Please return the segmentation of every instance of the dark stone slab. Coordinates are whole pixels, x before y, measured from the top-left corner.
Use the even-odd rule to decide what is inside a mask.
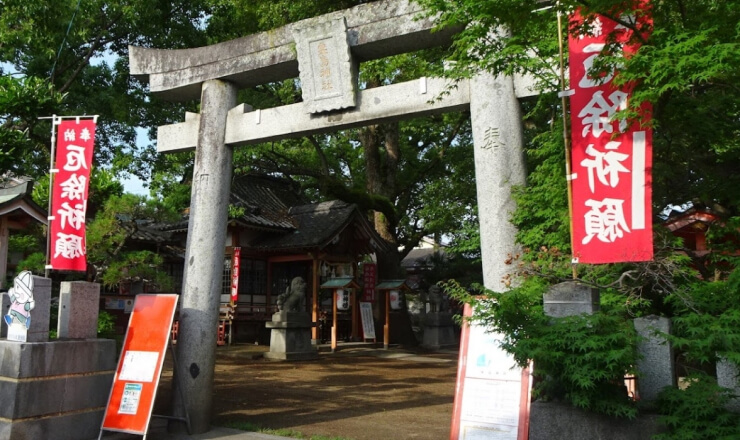
[[[587,412],[563,403],[534,401],[531,405],[529,440],[553,440],[557,439],[584,440],[606,439],[611,440],[651,440],[654,435],[664,432],[665,428],[658,421],[658,415],[652,414],[642,414],[633,420],[612,418]]]
[[[115,341],[103,339],[59,341],[37,343],[24,343],[0,340],[0,377],[19,378],[39,377],[112,370],[116,369],[116,350]]]
[[[573,316],[583,314],[592,314],[599,310],[599,293],[598,289],[573,281],[569,281],[552,286],[543,296],[544,308],[545,314],[551,317],[560,317]]]
[[[104,413],[104,408],[98,408],[51,418],[45,418],[10,422],[6,421],[0,421],[0,440],[73,440],[96,439],[100,431]]]
[[[0,418],[0,440],[10,439],[78,440],[95,437],[100,429],[104,408],[107,402],[116,366],[116,355],[115,340],[89,340],[24,343],[9,341],[0,341]]]

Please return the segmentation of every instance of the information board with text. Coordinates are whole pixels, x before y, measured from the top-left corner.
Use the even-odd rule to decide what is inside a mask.
[[[466,321],[472,314],[470,305],[466,304],[464,311],[465,320],[463,324],[460,346],[457,381],[454,401],[451,440],[528,440],[530,390],[529,369],[523,369],[517,365],[512,357],[499,346],[500,335],[494,332],[489,332],[486,328]]]
[[[372,307],[372,303],[366,302],[360,302],[360,312],[362,324],[363,335],[363,339],[367,340],[370,339],[375,340],[376,338],[374,322],[373,317]]]
[[[118,364],[101,429],[101,433],[105,430],[145,435],[150,421],[155,398],[178,298],[177,294],[138,294],[135,300],[121,354]]]

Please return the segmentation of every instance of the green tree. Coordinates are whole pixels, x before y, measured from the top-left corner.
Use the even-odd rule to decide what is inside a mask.
[[[654,210],[657,214],[669,206],[681,206],[691,202],[723,207],[728,217],[737,216],[740,210],[740,196],[737,173],[732,172],[740,162],[740,149],[738,143],[740,91],[735,86],[740,75],[740,30],[737,26],[740,7],[732,2],[700,0],[691,2],[651,2],[653,29],[636,54],[625,60],[616,44],[607,45],[602,54],[603,63],[597,67],[607,69],[619,66],[618,81],[634,81],[637,85],[630,105],[636,109],[644,100],[653,103],[654,157],[653,180]],[[556,12],[565,15],[578,6],[587,17],[598,14],[625,22],[614,11],[639,10],[636,0],[561,1],[550,5],[546,2],[521,2],[513,0],[419,0],[431,14],[440,14],[440,26],[465,25],[464,30],[456,36],[451,58],[458,63],[447,73],[456,77],[470,76],[480,69],[501,73],[529,72],[539,79],[543,90],[559,90],[556,63],[558,53]],[[523,240],[528,247],[557,246],[566,252],[569,247],[567,236],[558,224],[564,224],[563,204],[548,213],[534,207],[535,201],[564,200],[561,189],[565,187],[563,167],[556,167],[562,150],[559,102],[552,93],[542,93],[539,106],[554,124],[540,124],[528,147],[528,155],[534,162],[528,188],[521,191],[520,203],[524,208],[518,219],[534,216],[537,220],[525,225],[539,228],[545,241]],[[507,29],[508,33],[494,39],[489,29]],[[546,144],[547,152],[532,151]],[[576,32],[589,31],[587,23]],[[566,18],[563,22],[565,36],[568,31]],[[523,236],[531,233],[525,226]]]
[[[37,120],[41,116],[99,114],[94,164],[110,166],[115,173],[132,173],[147,177],[150,162],[137,159],[141,152],[136,142],[135,126],[155,127],[181,113],[183,106],[163,105],[147,96],[143,86],[130,78],[128,73],[127,48],[128,44],[163,47],[184,47],[205,43],[202,25],[210,9],[207,1],[152,1],[67,0],[56,2],[27,2],[19,0],[11,0],[0,3],[0,62],[10,66],[14,76],[4,73],[0,76],[0,102],[9,104],[0,106],[0,142],[11,136],[9,148],[3,150],[1,170],[39,178],[49,166],[51,125],[48,120]]]
[[[586,321],[555,323],[543,316],[541,296],[550,284],[571,278],[562,107],[553,90],[558,90],[558,12],[565,16],[577,6],[588,18],[598,14],[620,21],[624,26],[636,28],[621,12],[639,9],[637,0],[526,2],[511,0],[420,0],[430,14],[439,14],[439,26],[461,26],[465,29],[455,37],[451,59],[458,62],[446,73],[454,78],[466,78],[482,70],[498,73],[528,73],[536,76],[543,91],[535,103],[525,103],[526,151],[529,163],[528,186],[516,190],[517,210],[512,218],[518,229],[517,241],[524,247],[520,266],[523,283],[506,294],[486,293],[498,302],[477,302],[464,289],[450,285],[459,298],[477,303],[482,322],[504,331],[504,345],[523,365],[531,359],[541,366],[538,389],[542,396],[563,397],[580,407],[615,415],[635,415],[635,409],[601,386],[617,380],[634,365],[634,340],[627,324],[634,315],[654,313],[672,317],[676,325],[675,345],[682,351],[681,358],[696,369],[710,369],[718,353],[737,364],[740,352],[732,322],[736,322],[737,252],[740,210],[737,169],[740,163],[738,103],[740,91],[735,85],[740,75],[740,4],[713,0],[649,2],[653,28],[634,55],[624,58],[617,44],[606,44],[595,70],[618,68],[618,81],[637,84],[628,110],[619,117],[631,116],[643,101],[653,104],[653,196],[655,259],[645,263],[578,266],[581,281],[602,287],[602,315]],[[735,438],[738,434],[737,422],[722,408],[728,392],[719,390],[709,376],[696,374],[688,391],[671,390],[664,397],[665,420],[671,431],[660,438]],[[666,207],[688,205],[713,208],[724,220],[709,227],[709,256],[694,255],[659,225]],[[567,17],[563,22],[563,32],[588,32],[589,21],[579,28],[569,28]],[[496,37],[489,30],[502,29]]]
[[[143,225],[154,222],[172,221],[180,217],[155,201],[131,194],[125,194],[121,196],[111,196],[106,202],[93,221],[89,223],[87,230],[87,255],[91,281],[103,283],[107,287],[116,286],[124,282],[139,281],[156,285],[162,290],[171,287],[172,280],[160,269],[164,259],[153,250],[139,250],[129,248],[129,239],[137,233]]]

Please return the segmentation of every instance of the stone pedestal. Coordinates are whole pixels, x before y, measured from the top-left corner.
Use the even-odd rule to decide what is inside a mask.
[[[309,314],[304,312],[287,312],[284,311],[273,314],[271,322],[266,323],[266,327],[271,329],[271,334],[270,351],[264,354],[264,358],[278,360],[310,360],[318,358],[318,353],[315,347],[311,343],[311,329],[313,325]]]
[[[424,321],[424,330],[422,342],[422,347],[433,350],[437,350],[443,348],[455,346],[459,343],[457,329],[453,320],[453,315],[448,312],[435,312],[426,314]]]
[[[97,335],[97,324],[99,312],[100,284],[81,281],[61,282],[58,322],[57,330],[59,339],[94,339]]]
[[[591,315],[599,310],[600,298],[599,289],[575,282],[569,281],[551,286],[543,296],[543,301],[544,311],[547,316],[558,318],[586,314]]]
[[[637,363],[637,384],[641,400],[648,402],[655,401],[663,388],[676,385],[674,357],[672,347],[663,334],[670,334],[671,328],[670,319],[651,315],[650,316],[634,319],[634,326],[638,334],[643,338],[638,345],[638,350],[641,356]]]
[[[86,340],[25,343],[4,340],[0,341],[0,428],[0,440],[22,439],[75,440],[98,437],[116,366],[116,341],[101,339]]]
[[[735,364],[721,356],[716,365],[717,382],[719,386],[732,390],[733,394],[737,396],[740,396],[740,382],[738,379],[740,376],[740,372]],[[740,413],[740,397],[734,397],[727,403],[727,408],[733,412]]]

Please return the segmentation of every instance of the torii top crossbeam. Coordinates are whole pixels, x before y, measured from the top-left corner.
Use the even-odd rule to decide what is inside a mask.
[[[200,96],[200,84],[210,79],[224,79],[242,88],[298,77],[299,71],[295,37],[295,31],[321,22],[326,22],[341,18],[346,20],[347,40],[353,56],[357,61],[366,61],[448,44],[457,29],[446,29],[433,32],[433,21],[428,18],[419,18],[422,10],[417,4],[404,0],[387,0],[361,5],[353,8],[293,23],[277,29],[205,47],[174,50],[149,49],[133,46],[129,47],[130,73],[140,79],[149,81],[151,91],[163,98],[175,101],[195,99]]]

